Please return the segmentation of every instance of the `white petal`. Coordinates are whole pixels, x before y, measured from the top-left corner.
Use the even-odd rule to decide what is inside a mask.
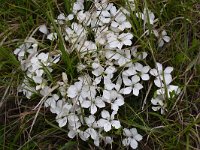
[[[101,112],[101,116],[106,119],[111,117],[110,116],[110,115],[108,111],[104,110]]]
[[[163,69],[162,64],[161,64],[157,62],[156,65],[156,66],[158,70],[159,71],[163,71]]]
[[[153,111],[157,111],[162,108],[159,106],[156,107],[152,107],[152,108]]]
[[[51,33],[47,35],[47,39],[48,39],[52,41],[55,41],[53,40],[57,39],[57,33]]]
[[[102,76],[98,76],[100,77],[95,78],[94,83],[96,85],[98,85],[101,81]]]
[[[104,124],[104,131],[107,132],[111,130],[111,123],[110,122],[106,122],[108,123]]]
[[[166,67],[164,71],[164,73],[168,73],[169,74],[173,71],[173,67]]]
[[[134,88],[138,88],[136,89],[141,90],[143,87],[143,85],[139,83],[136,83],[134,86]]]
[[[41,84],[42,83],[42,79],[44,78],[37,76],[33,76],[33,79],[35,83],[37,83]]]
[[[70,138],[74,138],[77,134],[77,132],[73,130],[70,130],[68,133],[68,137]]]
[[[107,11],[102,11],[101,14],[102,15],[105,17],[110,17],[110,13]]]
[[[168,43],[169,42],[171,38],[169,36],[165,36],[164,35],[163,40]]]
[[[105,104],[100,97],[97,97],[95,101],[96,107],[97,105],[100,109],[101,108],[105,107]]]
[[[134,136],[134,139],[138,141],[141,141],[143,137],[139,134],[138,134]]]
[[[124,76],[121,78],[123,79],[123,83],[127,86],[133,85],[132,84],[132,82],[128,77]]]
[[[121,76],[119,76],[116,82],[115,88],[118,92],[120,89],[122,84],[122,80]]]
[[[112,20],[111,27],[117,28],[115,27],[118,27],[119,24],[117,22],[113,21]]]
[[[67,20],[71,20],[75,17],[74,16],[73,14],[69,14],[67,18],[69,19]]]
[[[164,74],[164,77],[166,85],[168,85],[172,82],[172,78],[171,74]]]
[[[141,72],[143,69],[143,65],[139,63],[135,63],[135,66],[136,70]]]
[[[60,20],[65,20],[66,17],[65,17],[64,13],[62,13],[58,15],[57,19]]]
[[[134,75],[133,77],[132,75],[131,81],[132,79],[132,84],[138,83],[140,81],[140,77],[138,75]]]
[[[44,62],[46,62],[47,61],[49,56],[48,53],[42,53],[44,52],[40,53],[37,57],[38,59]]]
[[[127,76],[131,76],[136,74],[137,73],[134,66],[134,68],[132,67],[130,67],[129,69],[122,72],[122,75]]]
[[[110,99],[111,96],[109,91],[105,90],[103,92],[103,98],[108,99]]]
[[[124,45],[131,46],[132,42],[131,40],[127,40],[123,41]]]
[[[112,144],[113,140],[111,137],[107,136],[104,138],[105,145],[106,144]]]
[[[129,129],[125,128],[123,130],[123,135],[127,137],[131,137],[132,135],[131,131]]]
[[[142,80],[146,81],[150,79],[149,74],[142,74],[141,76]]]
[[[182,91],[181,90],[178,86],[170,85],[168,87],[168,91],[173,92],[171,91],[175,91],[175,94],[178,94]]]
[[[104,80],[104,85],[106,90],[111,90],[115,87],[115,83],[114,85],[110,80],[110,82],[106,82],[106,80]]]
[[[108,74],[113,74],[115,71],[116,70],[114,66],[110,66],[106,68],[105,73]]]
[[[97,108],[96,105],[92,104],[90,110],[91,114],[95,114],[97,112]]]
[[[114,103],[118,105],[118,106],[122,106],[124,103],[124,98],[122,97],[120,98],[117,99],[117,101],[116,99]]]
[[[68,78],[66,73],[64,72],[62,72],[62,79],[65,84],[69,83],[68,82]]]
[[[48,30],[45,24],[44,24],[40,26],[39,27],[39,31],[43,33],[44,34],[48,34]]]
[[[97,135],[98,137],[96,130],[95,130],[91,128],[90,131],[91,138],[94,140],[97,139]]]
[[[150,66],[144,66],[142,69],[142,73],[146,73],[150,70]]]
[[[104,124],[107,123],[107,120],[103,119],[100,119],[97,121],[98,127],[104,127]]]
[[[84,118],[87,125],[91,125],[93,122],[94,124],[95,118],[93,115],[88,116],[90,117],[86,117]]]
[[[125,140],[124,138],[122,142],[124,146],[129,146],[130,144],[130,138],[125,138]]]
[[[151,69],[150,72],[150,74],[154,76],[158,76],[158,72],[157,69]]]
[[[88,139],[90,135],[89,133],[85,131],[86,132],[81,131],[80,133],[79,131],[79,137],[84,141],[88,140]]]
[[[112,126],[116,128],[117,129],[119,129],[121,126],[120,122],[118,120],[114,120],[112,121],[111,122]]]
[[[138,96],[139,94],[139,90],[137,88],[133,88],[133,95]]]
[[[130,144],[131,148],[136,149],[138,147],[138,143],[135,139],[131,139],[131,140]]]
[[[14,50],[14,54],[17,55],[18,55],[21,50],[20,48],[17,48]],[[24,51],[24,53],[25,53],[25,52]]]
[[[59,98],[60,97],[56,94],[53,94],[53,98],[54,100],[58,100]]]
[[[164,29],[161,34],[163,35],[161,36],[166,36],[167,34],[167,33]]]
[[[130,22],[127,21],[125,22],[124,23],[125,28],[131,28],[132,26]]]
[[[158,87],[163,87],[164,85],[160,79],[158,78],[157,78],[154,80],[154,84]]]
[[[137,131],[137,129],[135,128],[131,128],[130,131],[132,134],[134,136],[138,134]]]
[[[62,127],[66,125],[67,121],[67,117],[63,117],[65,118],[55,120],[59,123],[59,127]]]
[[[122,88],[120,91],[120,93],[125,94],[130,94],[132,90],[132,87],[125,87],[127,88]]]
[[[89,108],[91,105],[91,101],[85,100],[84,100],[81,105],[83,108]]]
[[[119,107],[118,105],[114,103],[113,105],[111,102],[111,109],[115,111],[118,111]]]
[[[158,43],[158,47],[163,47],[164,43],[164,42],[161,38]]]
[[[67,93],[68,97],[73,98],[75,98],[77,95],[77,91],[76,93],[77,89],[75,85],[72,85],[68,88]]]
[[[152,98],[151,103],[154,105],[158,105],[159,99],[155,98],[156,99]]]

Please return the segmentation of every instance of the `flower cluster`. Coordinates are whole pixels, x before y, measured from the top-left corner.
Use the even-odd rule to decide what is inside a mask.
[[[72,13],[68,15],[61,13],[54,22],[60,27],[61,34],[67,45],[68,53],[76,52],[80,56],[80,60],[76,67],[78,73],[78,77],[69,81],[68,76],[64,71],[62,74],[62,80],[56,82],[58,89],[53,89],[53,84],[51,77],[54,75],[53,70],[54,65],[60,62],[61,52],[57,51],[46,52],[39,49],[38,41],[32,37],[26,39],[24,43],[14,51],[21,63],[22,70],[27,74],[19,89],[29,100],[33,94],[40,94],[46,98],[43,106],[49,107],[51,112],[56,114],[56,120],[61,128],[65,126],[69,129],[68,137],[71,138],[78,137],[85,141],[92,139],[97,147],[103,142],[106,144],[112,144],[114,137],[108,134],[111,130],[122,129],[124,138],[121,143],[125,146],[130,146],[135,150],[138,146],[138,141],[142,140],[142,136],[138,134],[136,128],[127,129],[120,121],[118,114],[120,107],[124,105],[125,101],[125,95],[132,96],[139,96],[144,86],[144,83],[150,80],[151,76],[155,77],[154,81],[155,85],[159,88],[151,101],[153,105],[152,109],[156,111],[161,109],[162,114],[167,110],[166,97],[171,97],[171,91],[177,94],[181,91],[178,86],[170,85],[172,81],[171,73],[174,69],[168,66],[164,71],[161,63],[156,63],[156,67],[152,69],[149,65],[143,63],[147,57],[147,53],[139,51],[137,46],[133,45],[134,36],[131,31],[132,27],[131,23],[129,19],[130,15],[126,8],[116,6],[106,0],[95,0],[92,9],[84,10],[84,0],[77,0],[73,5]],[[148,24],[154,25],[156,21],[155,16],[151,11],[145,8],[143,12],[136,13],[136,17],[144,22],[144,33],[150,33],[146,27]],[[42,25],[37,29],[49,40],[53,42],[58,40],[58,33],[49,31],[46,25]],[[158,46],[161,47],[164,45],[164,41],[169,43],[170,39],[167,35],[166,31],[162,31],[160,36],[158,31],[155,28],[152,33],[158,40]],[[130,5],[134,7],[134,1],[130,0]]]

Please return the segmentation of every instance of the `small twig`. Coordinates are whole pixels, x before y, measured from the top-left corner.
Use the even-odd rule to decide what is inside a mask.
[[[35,116],[31,126],[31,128],[29,132],[29,136],[30,138],[30,134],[33,128],[33,124],[34,125],[40,110],[42,106],[42,105],[46,99],[53,91],[59,87],[59,85],[57,85],[53,87],[49,92],[49,93],[44,96],[36,106],[33,110],[37,109],[38,107],[38,109]]]
[[[152,81],[149,86],[148,90],[144,99],[142,107],[142,110],[144,110],[144,106],[146,103],[146,101],[152,86],[152,84],[153,86]]]

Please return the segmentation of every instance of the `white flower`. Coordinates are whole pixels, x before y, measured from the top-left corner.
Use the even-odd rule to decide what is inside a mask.
[[[102,118],[99,120],[98,119],[98,124],[101,128],[102,126],[104,130],[105,131],[107,132],[111,130],[112,126],[116,129],[119,129],[121,126],[120,122],[118,120],[114,120],[115,113],[116,114],[118,113],[115,111],[114,110],[110,116],[110,113],[107,111],[105,110],[104,109],[101,113]]]
[[[18,88],[19,92],[23,92],[23,93],[26,97],[26,98],[30,99],[32,95],[36,92],[34,88],[35,87],[32,87],[27,79],[25,78],[23,81],[22,85],[18,87],[19,89]]]
[[[70,110],[72,107],[72,105],[67,103],[62,102],[62,104],[60,103],[60,106],[55,109],[58,109],[56,113],[57,113],[56,120],[59,124],[59,127],[62,127],[66,125],[68,120],[68,116],[70,115]],[[57,101],[60,102],[61,102],[62,101]]]
[[[88,139],[90,135],[90,134],[84,131],[82,131],[79,129],[73,129],[75,130],[71,129],[68,133],[68,137],[70,138],[74,138],[75,136],[79,135],[80,138],[84,141],[88,140]]]
[[[134,36],[130,33],[121,33],[120,35],[116,34],[115,34],[111,32],[112,33],[107,34],[107,38],[108,42],[110,48],[117,48],[122,49],[122,47],[123,45],[130,46],[132,45],[132,41],[131,40],[133,37]]]
[[[97,111],[97,107],[100,108],[106,107],[105,106],[105,104],[101,97],[95,97],[97,98],[92,99],[94,98],[88,100],[84,100],[81,104],[82,107],[85,108],[90,108],[90,112],[91,114],[95,114]]]
[[[81,23],[82,23],[87,26],[89,26],[91,23],[91,13],[87,11],[86,12],[82,11],[79,11],[77,14],[77,20]]]
[[[107,146],[107,144],[112,144],[113,143],[113,139],[109,136],[105,136],[107,137],[103,137],[104,142]]]
[[[96,53],[97,49],[97,48],[96,44],[91,41],[85,41],[83,45],[80,45],[80,48],[76,48],[78,49],[79,52],[80,50],[81,56],[82,57],[86,56],[85,55],[85,54]]]
[[[97,9],[97,11],[96,12],[99,20],[98,25],[103,26],[105,24],[111,23],[110,22],[112,17],[116,15],[117,11],[115,5],[114,7],[112,3],[108,3],[103,1],[100,2],[102,3],[95,3],[95,5]]]
[[[141,141],[142,140],[142,136],[139,134],[138,133],[136,128],[129,129],[125,128],[123,130],[123,135],[127,137],[125,138],[124,138],[122,142],[124,146],[128,146],[130,145],[132,149],[136,149],[138,146],[138,141]]]
[[[148,54],[145,52],[138,52],[137,50],[137,46],[133,46],[131,50],[131,54],[134,55],[132,56],[140,60],[142,60],[146,58]]]
[[[156,22],[154,13],[149,10],[148,8],[144,8],[144,9],[143,13],[141,13],[137,14],[138,17],[142,17],[140,18],[144,21],[144,25],[148,23],[150,23],[152,25]]]
[[[51,40],[52,41],[56,40],[57,38],[57,33],[53,32],[55,33],[51,33],[47,35],[47,39]]]
[[[166,100],[170,98],[174,98],[174,96],[178,95],[181,91],[179,87],[177,86],[171,85],[169,85],[163,88],[158,89],[155,93],[156,96],[155,97],[151,99],[151,103],[155,106],[152,106],[152,109],[155,111],[161,110],[161,114],[165,114],[165,113],[167,110],[167,104]]]
[[[139,63],[135,63],[134,65],[135,65],[136,70],[140,72],[139,75],[140,76],[142,80],[146,81],[149,80],[150,77],[148,73],[150,69],[150,67],[148,66],[143,66],[143,65]]]
[[[143,88],[142,84],[139,83],[140,79],[140,77],[136,75],[134,75],[133,77],[132,75],[131,81],[128,77],[124,76],[121,78],[123,78],[123,82],[125,86],[128,86],[126,87],[121,89],[120,92],[120,93],[125,94],[130,94],[132,90],[133,95],[137,96],[139,95],[139,91]]]
[[[70,14],[67,16],[66,17],[64,13],[62,13],[58,15],[57,20],[55,20],[55,22],[61,25],[65,24],[66,21],[73,20],[74,16],[73,14]]]
[[[84,131],[86,132],[90,135],[93,140],[97,139],[98,138],[98,134],[96,130],[94,128],[98,127],[97,126],[97,122],[95,121],[95,117],[92,115],[88,116],[90,117],[85,117],[85,121],[89,128],[88,128]]]
[[[36,74],[37,75],[32,77],[35,83],[37,83],[41,84],[42,83],[44,79],[43,80],[42,76],[44,72],[42,69],[39,69],[35,71]]]
[[[163,47],[165,41],[167,44],[169,42],[171,38],[168,36],[167,37],[167,32],[164,30],[162,31],[160,36],[157,36],[159,38],[158,41],[158,47]],[[154,34],[156,35],[155,32],[154,30]]]
[[[134,64],[131,65],[127,68],[129,69],[124,70],[122,73],[123,76],[125,76],[129,77],[137,74],[136,68]]]
[[[150,70],[150,74],[156,77],[156,80],[155,78],[154,82],[157,87],[164,87],[165,84],[166,86],[170,84],[172,82],[172,78],[171,73],[173,71],[173,67],[166,67],[164,71],[162,65],[163,64],[157,63],[156,64],[156,68]]]
[[[103,27],[95,28],[94,29],[95,33],[96,31],[95,38],[95,42],[98,44],[102,45],[106,45],[107,44],[106,40],[107,42],[106,35],[111,31],[109,31],[107,26],[101,26]]]
[[[125,15],[121,12],[117,13],[117,15],[115,16],[115,20],[111,22],[111,28],[114,32],[118,32],[123,31],[128,28],[131,28],[132,27],[129,21],[127,21],[127,19]]]
[[[165,101],[165,96],[163,95],[157,95],[156,97],[151,99],[151,103],[156,106],[152,106],[152,109],[155,111],[161,110],[161,114],[164,114],[167,109],[166,110],[167,105]]]
[[[103,92],[103,100],[108,103],[111,104],[111,109],[117,112],[119,108],[120,105],[121,107],[124,103],[124,99],[123,96],[116,91],[114,90],[109,91],[105,90]]]
[[[47,96],[45,95],[49,94],[52,89],[48,86],[44,86],[40,91],[40,94],[43,96]]]
[[[66,33],[65,40],[73,44],[76,42],[76,43],[83,42],[84,42],[84,41],[86,37],[86,31],[81,24],[76,24],[78,23],[73,22],[71,26],[71,29],[70,27],[66,27],[65,30]]]
[[[57,19],[60,20],[65,20],[66,18],[65,14],[63,13],[62,13],[58,15]]]
[[[70,113],[67,118],[68,120],[68,128],[74,130],[79,129],[77,128],[81,127],[81,123],[78,115],[74,113]]]
[[[78,11],[83,10],[84,10],[84,4],[83,6],[84,0],[77,0],[77,2],[75,2],[73,6],[73,10],[72,10],[75,15]]]

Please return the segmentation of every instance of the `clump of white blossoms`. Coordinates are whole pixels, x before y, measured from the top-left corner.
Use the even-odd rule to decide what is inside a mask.
[[[54,67],[63,60],[61,59],[62,53],[58,50],[48,51],[40,49],[38,40],[32,36],[25,40],[23,44],[13,52],[21,63],[21,68],[26,74],[23,82],[19,89],[29,100],[34,94],[41,95],[43,98],[39,104],[44,103],[44,107],[49,107],[51,112],[55,114],[59,127],[67,127],[69,131],[69,138],[79,137],[84,141],[92,139],[95,145],[99,147],[101,143],[110,144],[114,141],[114,137],[108,133],[113,130],[119,130],[123,136],[122,145],[129,146],[133,149],[138,148],[138,142],[142,140],[142,136],[138,133],[136,128],[128,129],[126,125],[120,122],[118,115],[119,110],[126,102],[125,96],[140,96],[143,91],[144,83],[154,78],[154,83],[158,88],[151,100],[153,105],[152,109],[155,111],[161,110],[161,114],[167,111],[167,104],[166,100],[173,97],[180,92],[180,87],[171,84],[172,78],[171,72],[174,71],[172,67],[163,68],[162,64],[157,62],[155,68],[151,69],[152,68],[143,61],[147,58],[147,53],[139,51],[134,43],[135,35],[131,32],[132,26],[129,18],[130,14],[125,8],[116,6],[106,0],[95,0],[91,9],[85,11],[84,0],[77,0],[73,5],[72,13],[68,15],[61,13],[54,22],[59,26],[61,36],[65,39],[66,53],[72,54],[74,51],[79,57],[79,62],[76,67],[77,71],[77,78],[72,79],[68,80],[68,75],[63,71],[61,75],[54,73]],[[149,32],[147,28],[147,24],[153,25],[157,22],[154,13],[144,7],[144,11],[136,14],[136,16],[143,21],[144,35]],[[38,27],[38,29],[48,41],[54,42],[59,40],[58,33],[50,30],[49,26],[44,24]],[[162,47],[165,41],[169,43],[170,39],[165,30],[160,35],[156,29],[152,29],[153,33],[158,40],[158,47]],[[58,82],[53,82],[55,76],[60,76],[61,80],[55,80]],[[131,9],[135,2],[130,0]]]

